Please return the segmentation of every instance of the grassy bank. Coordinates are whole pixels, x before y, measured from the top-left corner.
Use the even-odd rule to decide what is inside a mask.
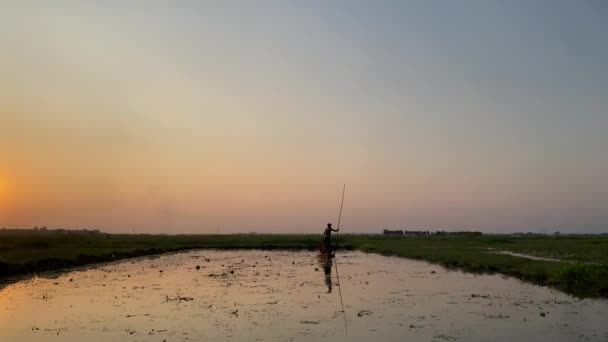
[[[540,237],[526,238],[515,238],[495,235],[479,237],[414,237],[408,238],[362,237],[350,237],[348,243],[363,251],[429,261],[450,268],[476,273],[500,273],[537,284],[550,286],[579,297],[608,297],[608,238],[591,238],[587,237],[573,238]],[[494,254],[493,251],[509,251],[541,257],[557,258],[566,262],[557,262],[533,260],[513,256]]]
[[[538,284],[551,286],[580,297],[608,297],[608,237],[511,237],[496,235],[485,236],[407,237],[359,236],[346,235],[340,237],[340,247],[428,261],[448,267],[478,273],[501,273]],[[246,249],[281,249],[314,250],[321,239],[319,235],[180,235],[176,236],[154,235],[55,234],[0,235],[0,278],[16,275],[27,274],[151,254],[199,248]],[[559,259],[569,262],[557,262],[530,260],[518,257],[490,253],[501,250]]]

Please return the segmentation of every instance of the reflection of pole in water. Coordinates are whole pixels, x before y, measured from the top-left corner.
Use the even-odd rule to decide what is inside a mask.
[[[348,336],[348,332],[346,319],[346,315],[345,311],[342,297],[340,280],[338,271],[338,267],[337,258],[334,258],[335,260],[336,271],[339,293],[340,300],[341,304],[344,321],[344,325],[345,331],[346,336]]]

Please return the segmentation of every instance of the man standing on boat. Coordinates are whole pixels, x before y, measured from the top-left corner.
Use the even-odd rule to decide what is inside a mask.
[[[340,230],[338,229],[334,229],[331,227],[331,223],[327,223],[327,227],[324,231],[324,243],[323,254],[327,254],[328,256],[332,256],[331,233],[333,230],[333,232],[337,232]]]

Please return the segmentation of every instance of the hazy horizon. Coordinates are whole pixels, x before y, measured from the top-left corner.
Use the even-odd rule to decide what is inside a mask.
[[[261,232],[320,232],[328,221],[336,223],[343,183],[347,184],[342,224],[345,232],[374,232],[383,228],[476,230],[495,233],[521,232],[608,233],[608,41],[608,3],[600,1],[420,1],[200,2],[159,3],[14,1],[0,5],[0,227],[96,228],[107,232],[170,233]]]

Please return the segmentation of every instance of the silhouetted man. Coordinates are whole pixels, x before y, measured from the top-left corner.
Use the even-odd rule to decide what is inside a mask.
[[[323,252],[329,256],[331,256],[332,249],[331,240],[331,232],[337,232],[340,230],[338,229],[334,229],[331,227],[331,223],[328,223],[326,228],[324,232],[324,250]]]

